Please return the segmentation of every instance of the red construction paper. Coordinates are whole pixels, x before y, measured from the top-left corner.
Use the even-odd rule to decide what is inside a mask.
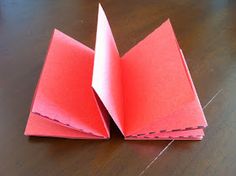
[[[37,88],[32,107],[32,113],[39,114],[59,123],[67,125],[75,129],[106,138],[110,136],[106,128],[102,116],[96,102],[93,90],[91,86],[92,81],[92,77],[94,52],[90,49],[82,44],[55,29],[44,66]]]
[[[79,139],[104,139],[102,138],[89,133],[85,133],[71,128],[67,126],[64,126],[58,122],[50,120],[51,119],[46,118],[34,113],[30,113],[27,126],[25,130],[25,135],[35,136],[54,137],[66,138]]]
[[[166,131],[179,130],[203,128],[207,125],[201,106],[199,102],[185,62],[176,43],[176,39],[169,20],[168,20],[124,55],[122,59],[122,73],[123,89],[124,105],[125,119],[126,135],[132,135],[140,133],[144,133],[148,135],[149,132],[162,132]]]
[[[120,58],[110,27],[104,12],[102,9],[101,5],[99,5],[98,19],[97,30],[96,42],[95,51],[95,58],[94,62],[93,75],[92,86],[96,92],[106,108],[116,124],[124,135],[124,126],[123,109],[122,86],[120,68]]]
[[[155,133],[147,135],[132,136],[124,138],[127,140],[202,140],[204,133],[202,129],[196,129],[194,130],[179,131],[175,132],[169,132]]]
[[[200,140],[205,136],[203,130],[207,125],[200,103],[183,54],[180,48],[169,20],[165,22],[158,28],[126,53],[123,57],[120,58],[110,26],[101,5],[99,5],[97,32],[95,51],[55,29],[36,91],[26,129],[24,135],[35,136],[45,136],[71,138],[101,139],[109,138],[109,121],[111,117],[127,140]]]

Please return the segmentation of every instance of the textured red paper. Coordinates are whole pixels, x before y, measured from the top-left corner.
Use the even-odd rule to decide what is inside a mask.
[[[29,118],[25,132],[26,135],[41,136],[50,136],[70,138],[83,138],[94,139],[109,138],[109,114],[127,140],[201,140],[204,135],[203,130],[207,125],[200,103],[182,52],[179,47],[169,19],[158,28],[126,53],[122,58],[120,57],[107,19],[101,6],[99,5],[97,33],[96,40],[95,52],[77,41],[56,30],[54,32],[42,73],[36,90],[31,112]]]

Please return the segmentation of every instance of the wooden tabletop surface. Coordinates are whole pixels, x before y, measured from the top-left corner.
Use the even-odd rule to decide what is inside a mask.
[[[0,5],[0,176],[65,176],[89,175],[110,176],[129,175],[133,176],[164,175],[178,176],[235,175],[236,171],[236,0],[202,0],[198,1],[186,0],[177,1],[173,0],[163,1],[121,0],[117,1],[113,0],[100,1],[108,17],[119,50],[122,55],[157,27],[165,20],[170,18],[180,45],[185,54],[187,62],[209,125],[207,129],[205,138],[201,141],[124,141],[123,137],[114,125],[111,129],[111,139],[102,141],[76,140],[36,137],[27,137],[23,135],[29,112],[33,95],[45,57],[52,32],[55,27],[92,48],[95,43],[98,2],[90,0],[58,1],[13,1],[1,0]]]

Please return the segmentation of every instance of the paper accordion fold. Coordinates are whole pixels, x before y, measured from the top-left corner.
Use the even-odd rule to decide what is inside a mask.
[[[111,117],[125,138],[131,140],[173,140],[201,140],[204,135],[203,130],[207,125],[198,97],[189,72],[182,52],[178,44],[169,19],[158,28],[127,52],[124,56],[120,57],[108,22],[102,7],[99,5],[97,32],[95,51],[57,30],[54,30],[46,59],[35,93],[27,125],[25,131],[25,135],[32,136],[44,136],[70,138],[99,139],[105,139],[110,137],[109,128],[109,122]]]

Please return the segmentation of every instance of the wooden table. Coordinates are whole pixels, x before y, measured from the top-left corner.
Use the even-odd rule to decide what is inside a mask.
[[[124,141],[122,136],[114,125],[111,129],[111,139],[102,141],[75,140],[33,137],[28,138],[23,135],[34,91],[45,57],[50,37],[55,27],[94,49],[95,41],[98,4],[96,1],[61,1],[24,1],[20,2],[1,0],[0,5],[0,148],[0,176],[24,176],[28,175],[41,176],[49,176],[99,175],[103,176],[122,175],[171,175],[175,176],[224,175],[236,175],[236,1],[230,0],[202,0],[198,1],[184,0],[178,1],[174,0],[164,1],[117,1],[107,0],[101,2],[109,19],[119,50],[123,54],[157,27],[166,19],[170,18],[174,27],[179,43],[184,52],[202,105],[209,124],[206,132],[206,136],[201,142],[187,141]]]

